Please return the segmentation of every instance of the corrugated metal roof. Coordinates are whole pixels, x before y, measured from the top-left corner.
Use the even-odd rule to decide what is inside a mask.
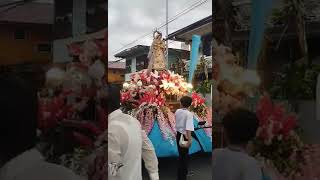
[[[212,32],[212,22],[213,18],[211,14],[210,16],[209,16],[198,21],[185,27],[170,34],[169,33],[168,39],[172,40],[185,41],[190,40],[193,33],[202,33],[206,34]],[[187,37],[184,37],[184,35],[187,35]],[[203,34],[198,34],[201,35]]]
[[[11,22],[22,23],[43,24],[53,24],[54,20],[54,5],[49,3],[48,3],[29,2],[22,5],[13,8],[9,10],[5,10],[12,6],[6,7],[1,7],[0,10],[0,22]]]

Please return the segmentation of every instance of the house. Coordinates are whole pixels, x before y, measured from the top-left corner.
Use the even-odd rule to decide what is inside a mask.
[[[59,0],[55,0],[55,16],[54,20],[55,24],[54,30],[53,55],[54,62],[58,63],[69,62],[73,60],[73,56],[71,55],[69,50],[69,46],[73,44],[82,44],[87,40],[91,39],[98,42],[103,43],[106,39],[108,17],[107,6],[107,0],[76,0],[71,1]],[[105,53],[107,50],[105,47]]]
[[[116,58],[120,58],[125,59],[126,64],[125,73],[125,81],[128,81],[130,78],[130,74],[135,73],[144,69],[147,69],[149,60],[147,57],[149,52],[150,46],[138,45],[131,48],[122,51],[116,54],[115,55]],[[170,67],[179,60],[186,59],[188,59],[190,55],[189,56],[189,51],[186,50],[176,49],[169,48],[169,53],[168,63],[169,67]]]
[[[206,61],[210,61],[210,63],[208,63],[208,78],[211,79],[212,73],[212,66],[210,66],[212,59],[213,38],[212,29],[212,15],[209,16],[204,18],[181,29],[169,34],[168,39],[181,42],[191,47],[188,48],[191,49],[192,37],[193,35],[197,35],[201,36],[201,42],[199,56],[203,56],[204,57]],[[197,74],[196,73],[195,81],[201,82],[204,80],[205,76],[204,71],[199,70]],[[190,59],[189,56],[188,59]]]
[[[108,83],[115,84],[122,84],[125,80],[125,79],[126,63],[124,62],[108,62],[108,74],[107,72]]]
[[[183,28],[172,33],[168,35],[168,39],[170,40],[179,41],[184,43],[188,45],[191,45],[192,37],[192,35],[197,35],[201,36],[201,40],[200,55],[211,56],[212,54],[212,39],[213,41],[212,34],[212,15],[209,16],[198,21]]]
[[[14,72],[30,81],[30,82],[35,88],[39,88],[43,85],[46,65],[52,62],[52,35],[53,31],[54,5],[51,3],[23,2],[18,4],[12,0],[8,0],[6,1],[1,1],[0,13],[0,73],[8,71],[10,72]]]
[[[52,61],[52,33],[54,8],[53,4],[47,3],[29,2],[8,10],[11,6],[0,7],[0,12],[2,12],[0,16],[0,65],[12,65],[30,63],[48,63]]]

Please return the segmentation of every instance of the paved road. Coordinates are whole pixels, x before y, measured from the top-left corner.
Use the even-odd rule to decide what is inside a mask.
[[[194,176],[191,177],[187,180],[212,180],[211,173],[211,153],[209,154],[201,154],[193,155],[190,160],[189,163],[189,169],[193,171],[194,171]],[[163,159],[159,159],[159,166],[160,180],[176,180],[177,162],[176,158],[161,158]],[[144,170],[144,175],[143,180],[149,180],[147,173]]]

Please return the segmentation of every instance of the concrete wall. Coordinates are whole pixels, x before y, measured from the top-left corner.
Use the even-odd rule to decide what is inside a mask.
[[[298,104],[299,120],[299,124],[303,130],[304,131],[303,136],[307,143],[320,143],[320,120],[316,120],[316,113],[315,115],[316,110],[315,101],[299,101]]]
[[[75,40],[72,38],[69,38],[65,39],[55,40],[53,43],[53,59],[54,63],[70,62],[72,61],[72,57],[69,56],[69,52],[67,46],[67,45],[72,43]]]

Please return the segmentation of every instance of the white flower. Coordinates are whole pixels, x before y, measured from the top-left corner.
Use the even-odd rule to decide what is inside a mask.
[[[151,76],[155,78],[159,78],[160,77],[158,71],[153,72],[155,73],[151,73]]]
[[[138,86],[141,87],[143,85],[141,80],[140,79],[137,83]]]

